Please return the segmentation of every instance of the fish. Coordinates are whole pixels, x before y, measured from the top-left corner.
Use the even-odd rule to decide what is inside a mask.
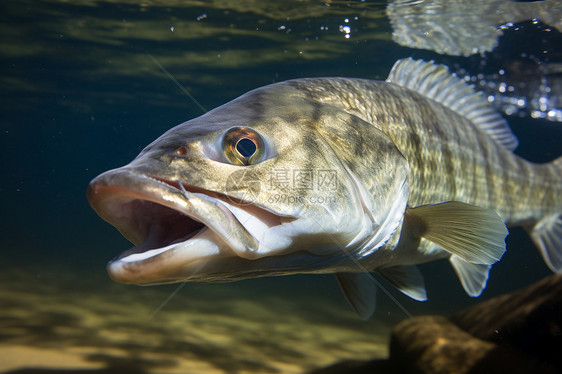
[[[498,42],[498,37],[502,35],[502,29],[511,26],[515,23],[528,20],[537,19],[562,32],[562,7],[559,0],[549,0],[533,2],[527,2],[496,0],[469,2],[462,0],[390,0],[386,8],[386,12],[390,20],[393,31],[393,40],[400,45],[408,47],[431,50],[441,54],[460,56],[467,56],[493,50]]]
[[[533,164],[512,153],[519,143],[506,122],[490,105],[484,96],[441,64],[408,58],[397,61],[385,81],[350,78],[304,78],[275,83],[251,91],[196,118],[173,127],[143,149],[129,164],[100,174],[90,182],[86,195],[93,209],[135,245],[107,263],[108,275],[117,282],[145,285],[179,282],[228,282],[265,276],[334,273],[349,305],[365,320],[375,312],[377,286],[370,273],[377,273],[398,289],[415,300],[428,300],[423,277],[416,265],[448,258],[468,295],[478,297],[486,286],[491,266],[503,257],[508,226],[526,226],[551,270],[562,273],[562,157],[546,164]]]

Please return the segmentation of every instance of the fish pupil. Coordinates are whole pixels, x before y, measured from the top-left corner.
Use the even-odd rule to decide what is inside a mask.
[[[248,158],[250,157],[256,152],[257,148],[255,142],[247,138],[243,138],[238,141],[236,145],[236,149],[242,157]]]
[[[181,147],[179,148],[174,152],[178,155],[185,155],[187,153],[187,149],[185,147]]]

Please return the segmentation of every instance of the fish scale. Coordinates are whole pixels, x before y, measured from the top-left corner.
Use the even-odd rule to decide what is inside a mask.
[[[321,79],[305,79],[294,85],[299,89],[306,91],[306,96],[311,100],[340,107],[349,113],[355,115],[379,128],[391,138],[408,161],[410,169],[409,176],[410,192],[409,205],[415,206],[453,200],[492,208],[508,223],[537,220],[545,215],[562,211],[562,180],[552,164],[534,164],[519,157],[496,143],[472,123],[439,103],[430,100],[413,91],[375,81],[339,78]],[[333,94],[345,91],[345,95]]]

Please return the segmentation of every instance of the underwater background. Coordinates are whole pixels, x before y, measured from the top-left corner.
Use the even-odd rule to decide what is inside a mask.
[[[506,26],[494,52],[456,57],[400,46],[392,40],[392,27],[385,11],[386,1],[136,1],[120,0],[48,1],[7,1],[0,3],[0,253],[0,373],[33,372],[224,373],[304,373],[342,360],[384,358],[388,353],[387,343],[391,327],[408,316],[381,291],[374,317],[365,323],[348,307],[333,276],[319,275],[263,278],[228,284],[193,284],[144,287],[118,284],[110,280],[105,271],[107,261],[131,246],[115,229],[100,219],[88,205],[85,193],[89,181],[102,172],[125,164],[167,129],[224,103],[252,89],[275,82],[299,77],[342,76],[384,80],[396,59],[407,57],[431,59],[501,88],[503,74],[492,74],[515,62],[531,60],[539,65],[558,66],[562,62],[561,33],[535,20]],[[397,301],[412,315],[453,313],[466,306],[523,287],[551,273],[523,229],[510,229],[505,256],[492,269],[487,288],[479,299],[467,297],[447,260],[421,265],[430,301],[420,304],[381,281]],[[504,114],[522,144],[515,152],[532,161],[545,162],[562,155],[562,122],[535,117],[522,104]],[[550,76],[552,82],[560,82],[560,70]],[[160,65],[189,93],[181,91]],[[530,76],[524,72],[514,76],[522,82]]]

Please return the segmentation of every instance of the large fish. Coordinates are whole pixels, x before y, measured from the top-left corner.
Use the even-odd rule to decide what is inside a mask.
[[[398,61],[386,81],[337,78],[298,79],[269,85],[252,91],[197,118],[174,127],[144,149],[130,164],[101,174],[89,185],[88,198],[95,211],[136,245],[107,264],[111,278],[123,283],[152,284],[187,281],[224,282],[253,277],[302,273],[335,273],[347,299],[360,315],[367,319],[375,309],[375,286],[367,272],[376,271],[411,298],[426,300],[424,281],[415,264],[449,257],[467,293],[477,297],[486,286],[489,269],[504,254],[507,231],[504,223],[527,226],[551,270],[562,272],[562,158],[544,166],[528,162],[511,153],[518,143],[504,120],[488,106],[487,100],[441,65],[407,59]]]

